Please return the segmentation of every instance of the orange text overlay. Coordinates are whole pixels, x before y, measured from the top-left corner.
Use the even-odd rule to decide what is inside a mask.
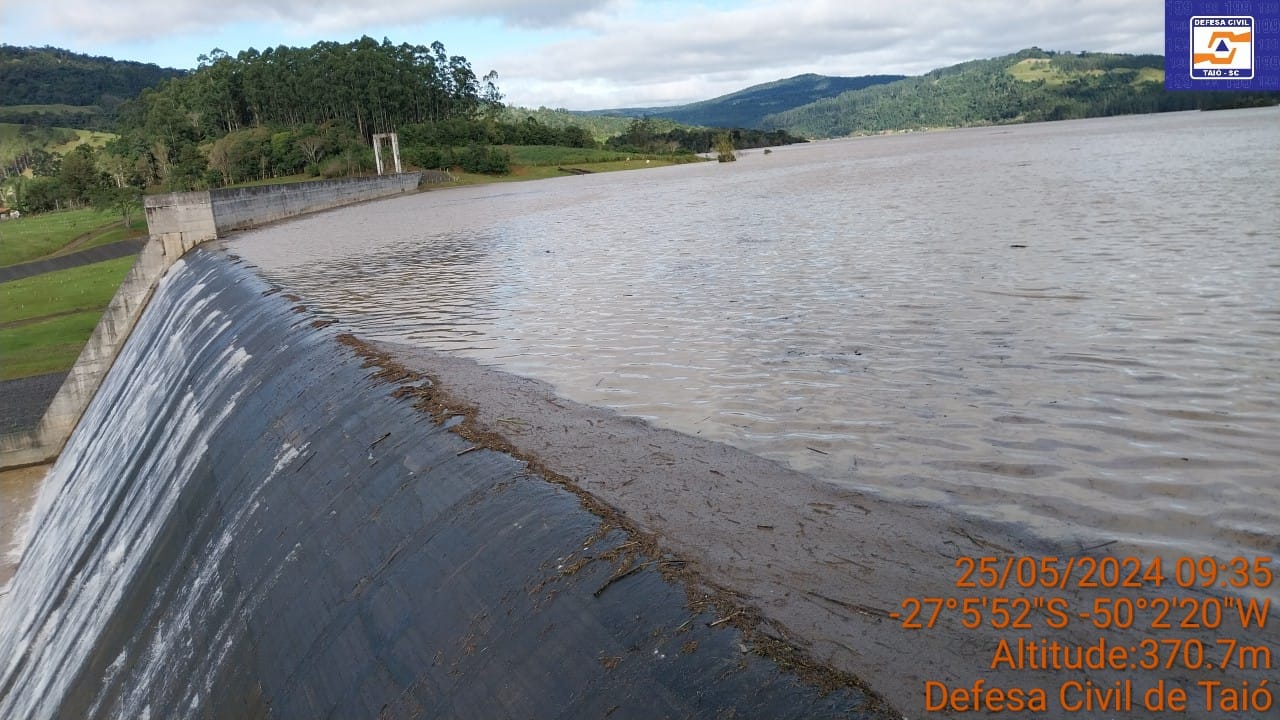
[[[1146,684],[1131,679],[1100,685],[1086,679],[1068,680],[1050,686],[998,687],[980,679],[970,684],[961,686],[932,681],[925,682],[925,709],[930,712],[1033,712],[1046,713],[1107,712],[1123,713],[1135,711],[1189,713],[1266,713],[1274,707],[1272,692],[1267,679],[1256,683],[1203,680],[1185,688],[1158,679]]]
[[[1269,680],[1256,677],[1276,668],[1272,646],[1255,640],[1265,632],[1273,603],[1266,591],[1276,583],[1271,556],[1216,558],[1201,555],[1143,559],[1138,557],[968,556],[957,558],[953,595],[903,597],[897,612],[888,614],[909,632],[928,632],[936,627],[1000,633],[982,669],[1001,681],[980,679],[967,684],[929,680],[924,683],[926,711],[952,713],[976,712],[1107,713],[1269,713],[1275,705]],[[1252,679],[1231,678],[1236,673],[1249,675]]]
[[[1265,629],[1271,609],[1270,598],[1204,597],[1195,596],[1147,598],[1142,597],[1108,596],[1073,603],[1066,598],[1049,596],[1011,597],[983,596],[907,597],[901,601],[899,611],[890,613],[890,618],[901,622],[902,628],[910,630],[927,630],[942,622],[957,622],[964,628],[974,630],[984,626],[999,630],[1061,630],[1073,624],[1085,623],[1099,630],[1139,628],[1153,631],[1170,630]]]
[[[1270,556],[1219,558],[1207,556],[1157,557],[1145,560],[1131,556],[1080,557],[1026,556],[993,557],[961,556],[954,561],[959,574],[954,586],[959,590],[972,589],[994,590],[1017,589],[1135,589],[1145,587],[1214,588],[1242,590],[1249,587],[1263,589],[1271,586],[1275,579]]]

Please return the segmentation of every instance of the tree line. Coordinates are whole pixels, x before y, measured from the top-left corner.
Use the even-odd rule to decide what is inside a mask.
[[[102,112],[109,113],[122,103],[137,96],[143,89],[154,86],[167,79],[184,75],[184,71],[147,64],[86,55],[52,47],[22,47],[0,44],[0,104],[7,106],[69,106],[64,108],[32,109],[28,111],[34,119],[50,115],[61,117],[68,112],[76,116],[93,117]]]
[[[717,139],[722,135],[729,139],[734,149],[740,150],[807,142],[803,138],[795,136],[784,130],[762,130],[741,128],[727,129],[683,127],[672,127],[664,131],[653,119],[645,117],[632,120],[625,132],[610,138],[605,143],[606,148],[643,153],[709,153],[714,149],[718,150]]]
[[[218,49],[199,57],[199,67],[193,72],[173,75],[119,105],[115,122],[116,138],[100,149],[82,147],[61,157],[40,149],[27,149],[5,162],[4,175],[27,172],[35,177],[11,179],[10,199],[21,209],[35,211],[91,204],[97,198],[123,194],[126,188],[153,191],[192,190],[300,173],[333,177],[373,170],[372,134],[413,128],[428,141],[431,128],[475,127],[502,108],[495,74],[478,77],[464,56],[449,54],[439,41],[428,46],[393,43],[364,37],[348,43],[320,42],[310,47],[250,49],[233,56]],[[23,132],[48,134],[52,131],[26,126]],[[495,169],[486,147],[484,168]],[[51,94],[31,99],[57,99]]]
[[[494,73],[478,78],[464,56],[450,55],[439,41],[427,46],[375,41],[367,36],[348,43],[320,42],[309,47],[250,49],[233,56],[218,49],[199,57],[197,71],[147,90],[120,109],[119,140],[106,150],[129,158],[138,184],[148,187],[194,189],[301,172],[329,175],[366,171],[372,167],[371,136],[411,124],[472,120],[502,104]]]

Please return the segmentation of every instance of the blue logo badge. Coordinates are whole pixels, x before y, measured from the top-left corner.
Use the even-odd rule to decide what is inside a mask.
[[[1245,91],[1280,90],[1280,0],[1166,0],[1165,45],[1165,87],[1170,90],[1232,90]]]

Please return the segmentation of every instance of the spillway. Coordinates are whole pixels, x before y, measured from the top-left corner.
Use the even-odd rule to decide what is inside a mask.
[[[41,490],[23,563],[0,604],[0,718],[639,717],[890,717],[889,707],[850,684],[823,688],[784,669],[723,618],[716,605],[691,602],[696,591],[668,573],[662,557],[624,566],[628,535],[585,508],[575,494],[542,478],[513,456],[476,447],[404,399],[309,313],[224,254],[197,250],[171,268]]]

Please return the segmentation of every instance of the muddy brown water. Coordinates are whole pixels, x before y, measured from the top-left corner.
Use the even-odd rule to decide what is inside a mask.
[[[50,466],[41,465],[0,472],[0,596],[5,593],[10,580],[15,572],[25,546],[38,489]]]
[[[1273,168],[1280,153],[1280,110],[1273,109],[1157,115],[832,141],[743,154],[742,161],[439,191],[345,209],[241,234],[225,244],[266,275],[367,338],[443,350],[550,383],[563,396],[748,450],[837,486],[1026,526],[1049,538],[1085,547],[1109,541],[1150,554],[1275,554],[1280,515],[1280,183]]]

